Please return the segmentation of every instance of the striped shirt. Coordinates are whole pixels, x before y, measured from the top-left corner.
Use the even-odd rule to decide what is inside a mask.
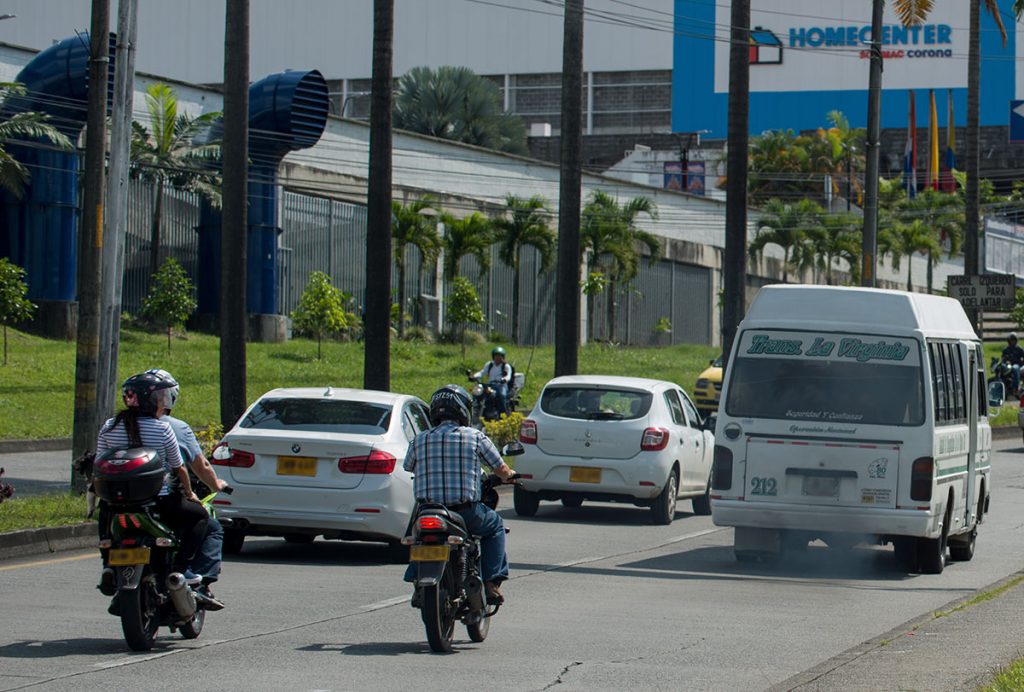
[[[417,500],[452,505],[478,501],[480,497],[480,467],[485,466],[492,470],[499,469],[504,462],[498,450],[485,434],[473,428],[458,426],[452,421],[443,421],[439,426],[420,434],[410,443],[404,464],[405,471],[414,472],[414,495]]]
[[[166,422],[147,416],[140,416],[138,420],[139,434],[144,447],[155,449],[159,454],[165,469],[165,478],[159,496],[170,494],[170,475],[173,470],[183,465],[182,457],[173,430]],[[114,425],[115,418],[111,418],[101,427],[97,441],[97,457],[109,450],[129,448],[134,446],[130,441],[124,425]]]

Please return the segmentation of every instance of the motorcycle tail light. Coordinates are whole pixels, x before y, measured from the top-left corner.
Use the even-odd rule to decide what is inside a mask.
[[[170,547],[174,545],[173,540],[168,538],[163,537],[159,537],[155,539],[155,545],[159,547]]]
[[[464,539],[459,536],[448,536],[447,541],[448,545],[460,545],[464,543]]]
[[[112,539],[101,539],[98,544],[99,549],[108,549],[112,547]]]
[[[435,516],[426,516],[418,518],[418,526],[420,530],[445,530],[445,523],[443,519]]]
[[[536,444],[538,439],[537,425],[535,420],[527,419],[522,421],[520,426],[519,439],[521,443],[528,444]]]
[[[121,528],[127,529],[128,523],[127,516],[123,514],[119,514],[117,517],[117,521]]]

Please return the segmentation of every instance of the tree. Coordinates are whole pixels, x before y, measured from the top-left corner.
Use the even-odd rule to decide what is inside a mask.
[[[164,194],[164,185],[168,183],[178,189],[196,192],[216,206],[220,205],[221,194],[219,177],[208,165],[211,158],[219,156],[220,148],[216,142],[198,143],[199,136],[206,134],[214,123],[223,116],[220,112],[211,112],[194,117],[178,112],[178,102],[173,90],[165,84],[157,82],[151,85],[146,92],[146,106],[149,117],[149,128],[135,121],[132,125],[131,155],[134,175],[154,184],[155,196],[151,221],[150,268],[154,273],[159,265],[159,252],[161,241],[161,222]]]
[[[467,324],[483,324],[486,320],[477,293],[469,280],[461,276],[455,276],[447,300],[448,317],[453,326],[452,331],[461,344],[461,356],[463,363],[465,360],[465,329]]]
[[[765,204],[754,239],[749,243],[748,253],[752,260],[762,256],[765,245],[772,244],[780,246],[784,250],[782,282],[787,282],[791,261],[801,265],[801,256],[808,226],[822,211],[821,207],[812,200],[803,199],[794,204],[773,198]]]
[[[155,274],[149,293],[143,300],[142,316],[166,327],[168,352],[170,353],[172,328],[181,327],[198,306],[194,296],[194,287],[180,264],[172,258],[168,258]]]
[[[660,257],[661,245],[656,236],[637,227],[637,217],[642,213],[655,220],[658,216],[657,207],[651,199],[642,196],[631,199],[621,206],[613,196],[599,190],[593,192],[582,214],[581,229],[581,254],[589,252],[587,272],[589,276],[597,272],[604,274],[608,282],[607,318],[608,322],[608,339],[614,342],[615,314],[615,289],[618,284],[627,283],[636,277],[643,248],[647,250],[650,264]],[[589,323],[592,331],[593,313],[592,304],[588,304]]]
[[[493,221],[477,211],[461,219],[457,219],[449,215],[444,215],[445,232],[441,242],[444,251],[443,270],[444,277],[452,282],[459,273],[459,268],[462,258],[471,255],[477,258],[482,273],[486,273],[490,267],[490,247],[493,242]]]
[[[539,252],[541,263],[540,272],[548,270],[554,259],[556,243],[556,233],[548,226],[547,201],[543,196],[535,195],[527,200],[508,193],[506,197],[506,214],[493,221],[499,245],[499,256],[513,271],[512,341],[519,344],[520,336],[520,259],[521,249],[526,246],[534,247]]]
[[[860,283],[860,253],[861,243],[860,230],[861,222],[860,217],[847,213],[821,214],[806,227],[805,234],[807,252],[803,253],[805,266],[811,266],[824,274],[827,285],[833,285],[833,269],[837,261],[843,261],[848,264],[852,283]]]
[[[912,199],[902,198],[897,213],[904,222],[920,221],[931,231],[937,242],[937,250],[930,252],[927,279],[927,289],[930,294],[933,289],[933,266],[939,262],[938,252],[941,248],[941,242],[946,239],[949,243],[949,257],[959,253],[962,239],[963,221],[963,199],[958,195],[952,195],[934,190],[924,190]]]
[[[894,227],[879,234],[879,244],[880,254],[889,254],[892,258],[894,270],[899,271],[902,257],[907,257],[908,272],[907,283],[907,292],[913,291],[912,274],[912,256],[916,253],[923,253],[932,258],[942,250],[931,229],[918,219],[908,223],[896,223]]]
[[[352,325],[349,314],[344,310],[346,296],[341,290],[333,286],[329,276],[323,272],[315,271],[310,274],[307,285],[295,310],[290,316],[297,331],[315,335],[317,342],[317,360],[321,359],[321,342],[324,335],[341,331]]]
[[[7,326],[29,319],[37,306],[25,297],[27,292],[27,285],[24,281],[25,270],[11,262],[6,258],[0,258],[0,322],[3,326],[3,364],[7,365],[8,353]]]
[[[517,116],[501,110],[502,98],[498,85],[465,67],[442,66],[434,70],[428,67],[415,67],[399,78],[393,107],[394,127],[401,129],[488,148],[519,154],[528,154],[525,123]]]
[[[405,335],[405,310],[406,304],[405,287],[406,265],[406,248],[411,245],[419,249],[421,270],[427,263],[435,262],[441,245],[441,240],[437,232],[435,220],[424,212],[435,210],[436,201],[429,195],[406,205],[392,201],[392,234],[394,258],[398,275],[398,336],[402,339]]]
[[[61,149],[68,150],[73,148],[72,142],[55,127],[49,123],[49,116],[37,112],[25,111],[11,114],[0,123],[0,187],[8,191],[16,198],[21,198],[26,184],[30,181],[31,175],[30,171],[10,153],[6,149],[7,144],[14,140],[35,140],[44,139]],[[0,96],[5,102],[27,94],[23,84],[11,82],[0,82]]]

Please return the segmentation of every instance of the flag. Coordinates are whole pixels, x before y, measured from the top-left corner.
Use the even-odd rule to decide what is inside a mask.
[[[956,166],[955,120],[952,90],[950,88],[947,92],[948,113],[947,118],[947,134],[944,166],[945,172],[942,181],[942,190],[949,192],[956,192],[956,182],[952,173]]]
[[[915,197],[917,188],[916,167],[917,162],[916,151],[916,119],[914,93],[911,89],[908,93],[908,125],[904,156],[904,185],[910,198]]]
[[[939,154],[938,133],[937,114],[934,90],[929,90],[930,102],[929,131],[929,156],[927,170],[927,178],[926,187],[935,190],[939,190]]]

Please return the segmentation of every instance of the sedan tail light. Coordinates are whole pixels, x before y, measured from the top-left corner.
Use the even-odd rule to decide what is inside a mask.
[[[657,451],[665,449],[668,444],[670,435],[668,430],[663,428],[646,428],[643,433],[641,444],[641,451]]]
[[[387,475],[393,472],[397,461],[396,457],[386,452],[375,450],[368,455],[339,458],[338,463],[339,470],[343,473],[374,474]]]
[[[214,451],[210,460],[211,464],[215,465],[242,468],[248,468],[253,466],[255,462],[255,454],[248,452],[229,448],[226,443],[221,443]]]
[[[537,426],[536,421],[530,419],[522,420],[519,433],[519,439],[521,443],[528,444],[536,444],[538,439]]]

